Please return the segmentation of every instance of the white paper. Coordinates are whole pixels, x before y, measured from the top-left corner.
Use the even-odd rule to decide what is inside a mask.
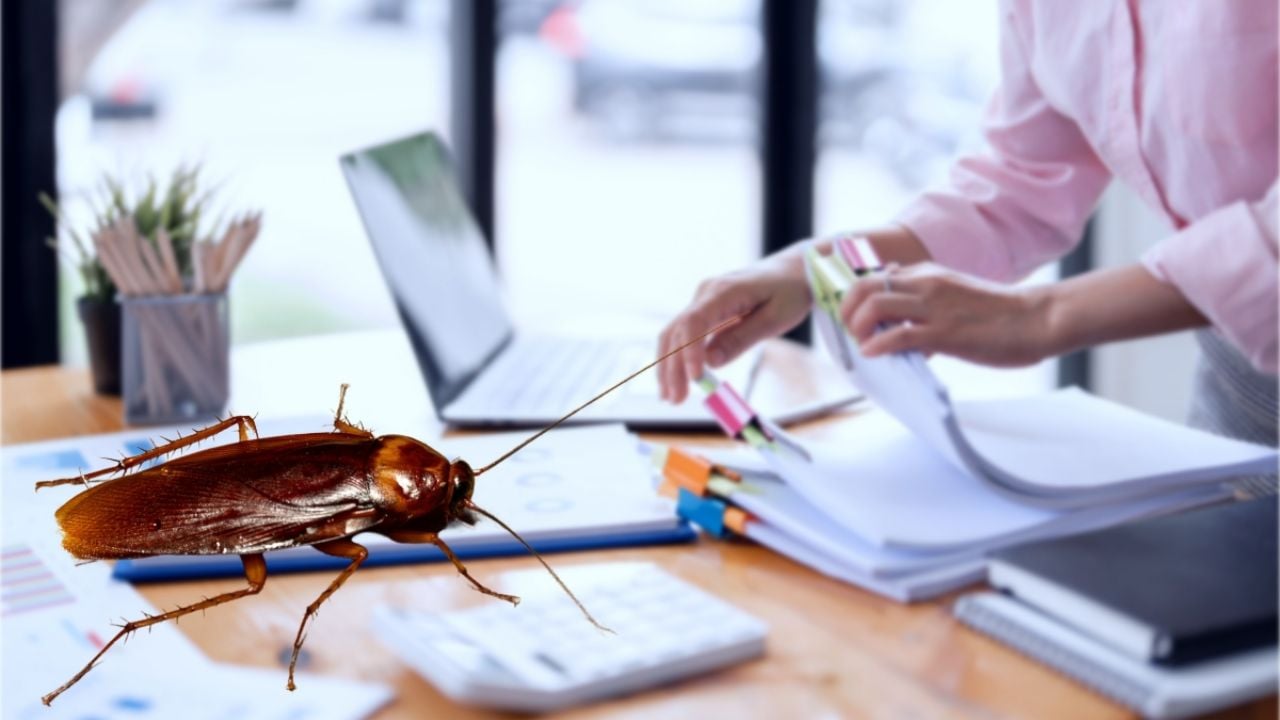
[[[1099,398],[1072,387],[1036,397],[956,404],[955,413],[965,438],[979,457],[1019,481],[1020,490],[1088,497],[1091,492],[1109,489],[1135,495],[1208,478],[1220,480],[1235,474],[1275,472],[1277,455],[1273,448],[1233,440],[1159,419]]]
[[[840,426],[836,436],[804,443],[812,462],[784,453],[767,453],[767,458],[776,472],[814,507],[875,545],[908,550],[956,550],[1099,527],[1150,514],[1169,507],[1186,507],[1226,495],[1217,485],[1173,496],[1072,512],[1055,511],[1034,507],[1005,497],[984,482],[966,474],[925,447],[922,442],[885,413],[872,412]]]
[[[142,664],[137,653],[126,660],[111,657],[46,708],[34,686],[18,686],[11,689],[6,679],[5,720],[167,720],[172,717],[187,720],[355,720],[369,715],[393,698],[390,686],[303,674],[296,675],[298,690],[290,693],[285,687],[287,674],[285,668],[261,669],[204,662],[178,664],[165,658],[161,648],[149,648],[155,659]]]
[[[818,322],[827,324],[853,362],[851,379],[876,405],[888,412],[922,441],[922,446],[950,462],[954,468],[995,485],[1022,501],[1057,508],[1081,507],[1154,494],[1176,488],[1240,475],[1275,472],[1279,456],[1274,449],[1228,439],[1155,418],[1101,399],[1075,388],[1024,398],[989,400],[952,404],[945,389],[919,353],[904,353],[869,359],[862,356],[855,341],[825,313],[818,313]]]
[[[816,312],[817,323],[829,326],[831,335],[839,339],[832,342],[842,342],[845,352],[852,362],[851,379],[858,388],[879,407],[883,408],[925,442],[926,446],[960,468],[964,464],[951,441],[944,422],[950,411],[950,404],[945,387],[933,374],[924,358],[918,353],[901,353],[872,358],[863,356],[856,342],[826,312]]]
[[[40,698],[73,677],[118,630],[115,624],[158,612],[128,584],[111,579],[107,563],[75,564],[47,532],[43,537],[22,538],[11,532],[13,525],[6,523],[0,561],[0,615],[3,619],[3,687],[1,706],[5,718],[56,720],[62,718],[290,718],[339,719],[364,717],[391,698],[387,686],[300,676],[298,682],[310,685],[306,693],[285,691],[286,669],[260,670],[211,665],[173,623],[161,623],[116,643],[90,672],[46,707]],[[6,492],[5,517],[20,515],[23,504]]]
[[[650,475],[649,464],[637,453],[637,440],[620,424],[560,429],[547,434],[499,466],[476,479],[474,501],[520,532],[545,537],[568,535],[584,536],[596,531],[657,530],[675,527],[677,522],[672,501],[656,494]],[[485,465],[529,436],[528,432],[468,436],[444,441],[436,447],[448,457],[466,457],[474,467]],[[451,543],[462,543],[482,537],[511,537],[491,522],[484,519],[474,527],[453,526],[441,535]]]
[[[957,551],[922,552],[881,547],[870,543],[854,529],[836,522],[807,502],[792,488],[780,480],[756,477],[743,482],[741,490],[729,496],[733,502],[773,528],[778,533],[789,536],[795,543],[802,544],[870,577],[889,578],[902,576],[960,562],[982,560],[982,548],[965,547]]]
[[[962,561],[908,575],[887,579],[875,578],[860,570],[821,552],[764,523],[747,525],[748,537],[777,552],[826,575],[902,602],[927,599],[981,580],[985,577],[985,563],[981,559]]]

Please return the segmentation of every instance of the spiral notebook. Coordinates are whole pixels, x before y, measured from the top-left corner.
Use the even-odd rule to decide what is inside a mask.
[[[960,597],[954,608],[956,617],[969,626],[1054,669],[1149,718],[1182,718],[1214,711],[1275,693],[1279,675],[1277,648],[1273,646],[1179,668],[1169,668],[1139,661],[1102,644],[1012,598],[996,593],[981,593]]]

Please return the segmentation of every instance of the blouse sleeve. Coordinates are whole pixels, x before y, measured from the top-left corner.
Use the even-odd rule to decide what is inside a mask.
[[[1244,353],[1256,369],[1273,374],[1277,372],[1278,301],[1277,214],[1280,210],[1277,198],[1277,184],[1273,183],[1266,195],[1256,202],[1241,201],[1219,208],[1157,244],[1143,256],[1142,262],[1156,277],[1177,287],[1184,297],[1209,319],[1217,331]]]
[[[959,159],[952,168],[949,185],[923,194],[900,214],[896,221],[909,229],[920,239],[936,262],[961,271],[1000,281],[1018,280],[1042,264],[1065,254],[1079,242],[1085,223],[1111,177],[1075,122],[1058,112],[1042,94],[1032,74],[1030,54],[1017,25],[1017,14],[1007,1],[1001,5],[1001,85],[990,102],[984,124],[986,151]]]

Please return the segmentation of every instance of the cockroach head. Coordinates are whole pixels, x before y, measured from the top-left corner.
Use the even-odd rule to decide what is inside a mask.
[[[469,464],[465,460],[459,459],[450,464],[449,481],[453,486],[450,511],[451,516],[470,524],[475,524],[476,519],[469,509],[475,485],[475,473]]]

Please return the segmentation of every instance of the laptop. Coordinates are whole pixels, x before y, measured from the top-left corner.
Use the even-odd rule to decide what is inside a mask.
[[[579,337],[527,332],[515,326],[503,302],[503,292],[486,244],[459,190],[446,146],[435,133],[423,133],[342,155],[341,166],[418,361],[435,411],[442,420],[460,427],[532,426],[551,422],[655,358],[657,337]],[[633,427],[715,428],[714,418],[698,401],[688,401],[676,407],[658,398],[656,369],[647,372],[575,416],[570,422],[624,422]],[[759,352],[734,363],[720,375],[746,394]],[[796,408],[800,415],[813,415],[831,406]]]

